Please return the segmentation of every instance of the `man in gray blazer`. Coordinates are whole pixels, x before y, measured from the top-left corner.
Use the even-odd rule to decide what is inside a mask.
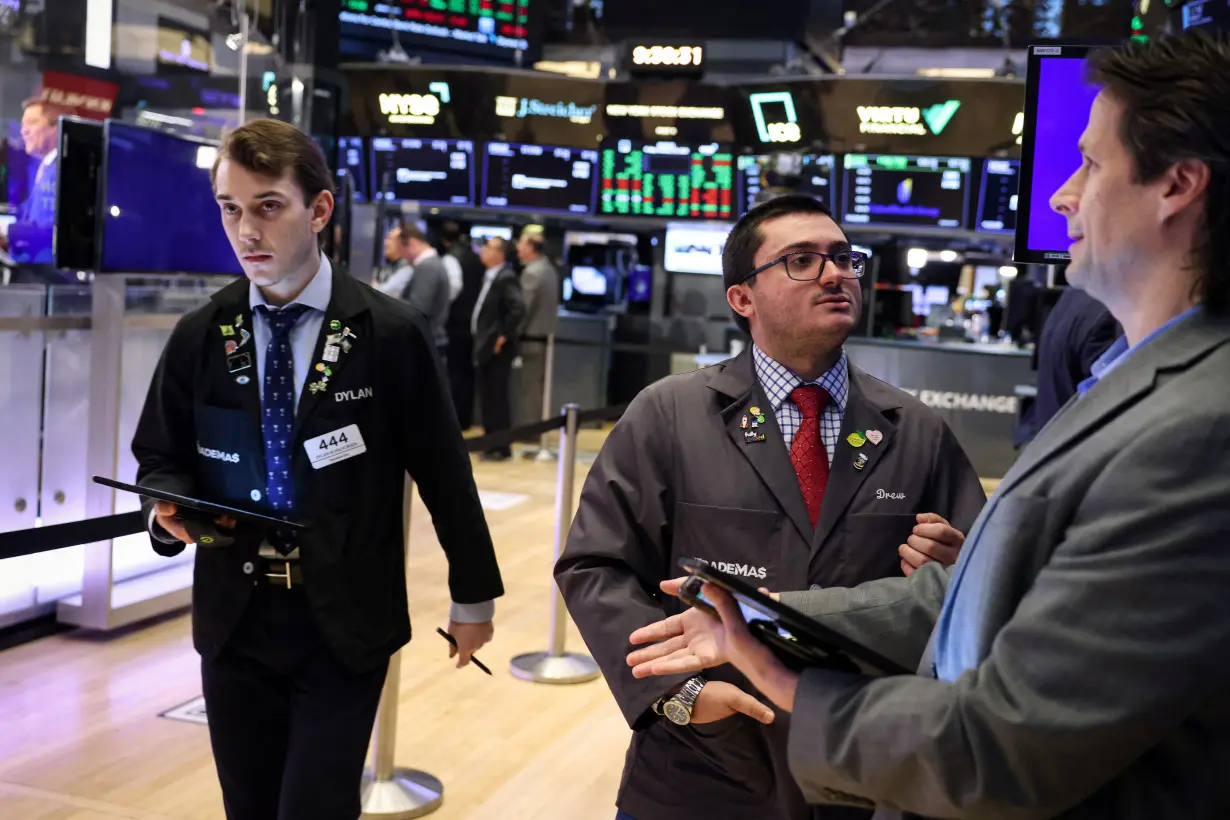
[[[414,224],[402,223],[398,236],[403,260],[413,267],[413,273],[401,297],[426,316],[438,351],[442,359],[447,355],[448,337],[445,327],[450,303],[450,285],[448,272],[441,258],[420,229]]]
[[[754,342],[742,354],[717,366],[663,379],[640,392],[611,432],[588,475],[555,577],[571,614],[634,733],[617,802],[622,817],[634,820],[806,820],[814,815],[787,769],[788,718],[765,707],[745,678],[727,667],[710,675],[634,680],[625,662],[629,632],[679,610],[679,601],[658,594],[658,584],[677,575],[680,558],[697,557],[773,590],[850,585],[888,576],[903,577],[931,560],[952,564],[966,532],[986,501],[979,479],[952,433],[934,412],[901,390],[879,381],[849,363],[842,346],[861,316],[861,277],[866,264],[822,202],[808,195],[782,196],[749,211],[733,227],[722,255],[731,308]],[[818,817],[833,820],[868,817],[866,810],[826,806]]]
[[[542,400],[546,368],[546,343],[534,339],[542,339],[555,333],[558,322],[559,292],[560,285],[558,273],[545,252],[545,242],[542,233],[527,228],[520,236],[516,247],[519,260],[524,265],[520,278],[526,309],[519,335],[530,338],[522,343],[520,351],[521,366],[519,391],[515,424],[519,426],[540,420],[542,413]]]
[[[686,674],[728,659],[792,717],[789,755],[792,774],[811,800],[879,806],[884,818],[897,811],[929,818],[1121,820],[1222,820],[1230,815],[1230,548],[1230,231],[1230,40],[1197,32],[1101,52],[1090,59],[1091,80],[1101,87],[1081,140],[1082,165],[1051,199],[1073,238],[1068,280],[1108,306],[1126,332],[1099,360],[1075,397],[1044,427],[1006,476],[978,520],[954,569],[929,564],[907,578],[871,582],[855,588],[781,594],[779,598],[870,647],[918,670],[918,675],[877,679],[818,669],[792,674],[751,637],[728,596],[716,595],[722,622],[696,610],[638,632],[632,642],[666,640],[629,656],[635,676]]]

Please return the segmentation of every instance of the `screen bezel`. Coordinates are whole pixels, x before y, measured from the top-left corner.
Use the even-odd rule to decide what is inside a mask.
[[[477,184],[477,170],[476,166],[479,161],[479,147],[483,147],[483,173],[485,173],[485,143],[476,140],[428,137],[376,137],[368,139],[367,150],[367,160],[369,167],[369,201],[376,201],[375,194],[379,192],[379,200],[388,205],[400,205],[404,203],[413,202],[433,207],[456,208],[476,208]],[[468,201],[463,204],[446,201],[428,200],[388,199],[381,187],[382,183],[377,177],[376,139],[389,139],[398,143],[405,140],[416,139],[423,143],[442,141],[454,146],[458,143],[469,143],[472,148],[470,152],[469,183]]]
[[[977,233],[993,236],[1010,236],[1016,234],[1016,228],[1009,230],[995,230],[985,229],[981,227],[983,211],[986,193],[987,173],[986,166],[988,162],[1001,161],[1016,162],[1018,166],[1017,177],[1018,181],[1017,226],[1020,222],[1020,186],[1022,162],[1019,158],[1007,157],[991,157],[979,159],[979,192],[977,206],[973,213],[972,228]]]
[[[600,148],[589,148],[510,141],[490,140],[481,142],[483,159],[482,168],[481,193],[476,191],[475,207],[499,213],[506,212],[513,212],[525,214],[561,214],[576,217],[593,217],[597,208],[597,196],[600,172],[601,152]],[[506,205],[498,206],[486,204],[489,179],[490,146],[499,144],[516,149],[532,146],[547,151],[562,149],[576,152],[582,154],[587,151],[593,151],[597,156],[593,163],[593,168],[590,179],[590,191],[587,211],[581,212],[564,209]]]
[[[864,231],[873,231],[887,229],[902,231],[916,231],[926,233],[939,233],[966,232],[971,230],[971,189],[975,183],[975,166],[980,158],[955,154],[906,153],[884,151],[878,152],[848,151],[835,155],[841,159],[841,172],[840,200],[836,213],[838,222],[845,230]],[[865,223],[848,222],[845,207],[852,198],[846,188],[850,169],[845,166],[845,158],[849,155],[859,155],[871,158],[882,156],[901,156],[911,160],[927,157],[943,160],[963,159],[969,163],[964,193],[963,217],[960,225],[947,227],[935,225],[924,225],[891,221],[873,221]]]
[[[1033,169],[1036,149],[1036,131],[1041,62],[1045,59],[1074,57],[1084,60],[1096,49],[1117,46],[1123,41],[1115,39],[1106,41],[1086,40],[1075,42],[1057,40],[1033,44],[1027,47],[1025,92],[1023,106],[1023,120],[1020,168],[1018,176],[1018,198],[1017,223],[1013,246],[1013,263],[1018,264],[1061,265],[1070,261],[1070,254],[1066,251],[1035,249],[1028,247],[1030,213],[1032,202]]]
[[[53,230],[53,262],[56,268],[62,270],[91,270],[97,260],[99,186],[100,188],[106,141],[105,122],[74,116],[62,116],[58,122],[58,144],[55,216]],[[68,209],[62,206],[65,201],[65,172],[64,161],[69,143],[79,141],[86,133],[93,142],[91,146],[99,150],[99,165],[94,175],[93,208],[94,223],[90,245],[81,257],[68,258],[69,248],[63,245],[62,240],[66,235],[67,226],[63,221]]]
[[[105,212],[110,174],[110,152],[113,125],[129,129],[155,132],[163,136],[198,145],[220,147],[219,141],[188,135],[174,134],[155,128],[151,128],[133,123],[109,119],[104,122],[104,134],[96,206],[95,271],[99,274],[134,274],[167,275],[179,274],[203,276],[235,276],[234,271],[168,270],[150,269],[128,270],[111,269],[103,267],[103,260],[105,252],[106,216]]]

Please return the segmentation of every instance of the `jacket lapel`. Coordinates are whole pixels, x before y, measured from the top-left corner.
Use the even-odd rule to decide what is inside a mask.
[[[865,481],[892,446],[897,429],[884,412],[900,408],[901,404],[890,395],[877,390],[878,383],[852,365],[848,365],[849,373],[849,391],[839,439],[833,457],[812,548],[813,555],[819,552]],[[877,431],[883,438],[877,443],[865,437],[869,431]],[[857,448],[851,444],[850,437],[857,432],[862,443]]]
[[[302,389],[295,418],[294,437],[298,441],[304,420],[314,412],[322,398],[328,395],[329,386],[335,382],[347,363],[362,345],[371,344],[372,339],[362,338],[367,333],[356,328],[356,320],[368,307],[357,280],[335,270],[333,274],[332,294],[329,306],[316,341],[307,379]],[[336,347],[336,361],[326,361],[325,347]]]
[[[256,348],[249,297],[249,284],[247,278],[242,278],[218,291],[213,297],[218,307],[216,324],[210,330],[209,345],[222,361],[221,371],[233,385],[233,392],[255,429],[261,430],[261,402],[258,364],[260,353]]]
[[[805,541],[811,542],[813,530],[792,463],[779,427],[757,378],[751,353],[749,348],[726,364],[710,383],[711,388],[732,400],[721,412],[726,431],[738,451],[745,456]],[[762,411],[765,421],[752,429],[754,407]],[[744,416],[748,418],[748,428],[741,427]]]
[[[1043,429],[1034,441],[1024,451],[1000,483],[997,492],[1002,493],[1014,487],[1053,457],[1065,451],[1106,423],[1111,417],[1151,392],[1160,373],[1183,369],[1221,345],[1230,341],[1230,321],[1198,315],[1166,331],[1132,354],[1083,396],[1074,397]]]

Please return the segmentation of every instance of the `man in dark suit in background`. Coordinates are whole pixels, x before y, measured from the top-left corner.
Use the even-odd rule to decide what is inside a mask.
[[[450,294],[448,273],[443,262],[424,234],[416,225],[403,222],[400,227],[398,238],[402,259],[414,269],[401,298],[424,314],[431,330],[433,339],[441,358],[446,360],[448,340],[445,326],[449,311]]]
[[[509,262],[509,243],[500,237],[491,237],[481,250],[480,257],[485,268],[483,284],[474,308],[471,327],[474,340],[474,362],[477,369],[483,429],[488,434],[511,429],[511,409],[510,380],[512,364],[517,354],[518,334],[525,311],[525,300],[516,274]],[[511,457],[511,448],[506,445],[482,453],[483,460],[499,461]]]
[[[462,273],[462,285],[459,293],[452,301],[445,325],[450,353],[447,366],[453,402],[461,428],[465,430],[473,426],[475,378],[472,320],[474,309],[483,286],[484,264],[472,248],[470,239],[457,222],[449,221],[441,225],[440,238],[444,254],[458,260]]]
[[[414,478],[450,564],[451,624],[463,665],[493,634],[494,599],[503,594],[499,570],[463,441],[450,407],[430,330],[420,313],[331,267],[318,242],[333,213],[333,175],[316,143],[287,123],[255,119],[229,133],[220,147],[212,175],[223,226],[246,274],[179,321],[157,366],[132,444],[140,485],[308,524],[306,531],[234,529],[234,543],[202,542],[196,556],[192,616],[213,751],[228,820],[340,820],[359,817],[360,779],[390,656],[410,639],[404,559],[403,492],[405,474]],[[155,552],[172,557],[192,540],[172,504],[144,504]]]
[[[1014,435],[1014,445],[1019,449],[1027,445],[1056,413],[1076,394],[1078,385],[1092,374],[1092,365],[1122,333],[1122,329],[1105,305],[1081,289],[1067,287],[1054,305],[1044,324],[1038,344],[1036,384],[1037,396],[1024,413]]]

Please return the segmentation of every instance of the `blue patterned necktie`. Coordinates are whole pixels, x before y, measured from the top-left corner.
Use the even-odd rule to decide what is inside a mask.
[[[276,513],[285,513],[291,510],[294,498],[291,460],[292,435],[295,415],[294,364],[290,333],[297,322],[310,308],[305,305],[292,305],[280,310],[275,310],[260,304],[259,309],[272,333],[265,353],[262,398],[262,423],[266,468],[266,503]],[[271,543],[282,552],[281,538],[271,539]]]

